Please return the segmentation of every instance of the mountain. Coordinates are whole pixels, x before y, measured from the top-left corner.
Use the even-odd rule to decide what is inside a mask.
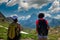
[[[4,14],[0,12],[0,23],[3,22],[7,22],[5,23],[9,22],[8,23],[14,22],[13,21],[11,17],[6,17],[3,15]]]
[[[59,4],[60,1],[56,0],[55,0],[53,1],[52,1],[46,4],[41,5],[40,8],[35,8],[33,7],[27,10],[23,9],[19,11],[18,10],[18,5],[17,4],[13,6],[6,6],[6,3],[4,3],[0,5],[0,10],[5,14],[3,15],[8,16],[16,14],[18,17],[19,19],[20,17],[19,23],[24,27],[35,28],[36,26],[35,27],[35,22],[37,19],[37,14],[40,12],[47,13],[49,15],[44,18],[47,20],[48,20],[48,22],[51,27],[54,26],[59,26],[60,22],[60,4],[59,6],[60,2]],[[6,18],[7,17],[5,17],[7,21],[10,22],[12,22],[12,19],[9,17]],[[26,17],[29,17],[26,15],[28,15],[32,16],[27,19]],[[49,16],[50,14],[50,18]],[[23,20],[22,21],[22,19],[23,19]]]
[[[6,20],[10,23],[14,22],[12,21],[14,20],[10,17],[7,17]]]
[[[53,1],[53,2],[48,4],[47,6],[43,6],[41,9],[39,9],[41,11],[42,10],[43,13],[43,9],[50,12],[47,12],[48,14],[50,14],[51,17],[49,17],[49,16],[45,17],[46,20],[48,20],[48,22],[51,27],[60,26],[60,5],[56,5],[59,4],[59,1],[58,0]],[[24,25],[25,27],[35,28],[36,26],[35,26],[35,21],[37,20],[37,13],[34,14],[34,12],[28,20],[24,20],[23,21],[21,20],[19,21],[22,25]],[[50,5],[50,6],[48,6],[48,5]],[[47,8],[47,7],[49,7]],[[55,5],[54,4],[55,4]],[[46,9],[47,9],[47,10]],[[46,13],[46,12],[45,12]],[[26,15],[26,14],[25,15]]]
[[[32,14],[30,18],[27,20],[22,20],[18,21],[25,27],[34,28],[36,27],[35,22],[37,19],[37,14]],[[52,18],[54,17],[48,17],[48,16],[44,18],[47,20],[48,20],[49,26],[53,27],[58,26],[60,26],[60,20],[58,19]]]
[[[33,13],[29,19],[27,20],[21,20],[19,21],[24,27],[35,28],[35,22],[37,18],[37,15]]]
[[[52,21],[50,23],[51,26],[60,26],[60,20],[54,19],[52,19]]]
[[[60,19],[50,18],[52,17],[47,17],[44,19],[48,20],[49,26],[53,27],[56,26],[60,26]]]
[[[0,22],[5,22],[6,20],[4,15],[0,12]]]

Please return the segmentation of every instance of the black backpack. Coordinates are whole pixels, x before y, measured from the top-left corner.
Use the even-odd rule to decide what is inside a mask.
[[[48,35],[48,28],[47,30],[48,25],[46,24],[46,20],[39,20],[38,26],[37,30],[38,28],[38,34],[45,36]]]

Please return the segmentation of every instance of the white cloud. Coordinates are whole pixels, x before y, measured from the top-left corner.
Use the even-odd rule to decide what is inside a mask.
[[[26,20],[30,18],[31,16],[32,15],[29,15],[25,16],[21,16],[17,19],[22,20]]]
[[[48,0],[22,0],[21,2],[23,3],[23,6],[22,6],[24,9],[28,9],[31,8],[31,7],[38,8],[43,4],[50,2]],[[19,6],[21,6],[22,5],[21,3],[19,3],[20,4]],[[25,5],[26,2],[26,5]],[[20,8],[21,8],[21,7]]]
[[[22,0],[19,4],[19,7],[21,7],[25,9],[27,9],[29,6],[30,5],[26,2],[22,2]]]
[[[29,15],[25,17],[27,18],[25,19],[29,19],[31,16],[32,15]]]
[[[25,18],[26,17],[23,16],[19,17],[19,20],[25,20]]]
[[[45,13],[45,17],[51,17],[51,14],[47,13]]]
[[[56,12],[60,11],[60,8],[56,8],[52,10],[50,11],[52,12]]]
[[[8,3],[8,0],[0,0],[0,3],[7,2],[7,6],[12,6],[18,4],[19,6],[18,5],[18,10],[19,10],[23,8],[24,9],[28,9],[32,7],[37,8],[42,8],[42,6],[46,5],[46,3],[53,1],[54,1],[52,5],[49,9],[52,10],[58,7],[59,7],[60,3],[59,4],[60,1],[54,0],[56,1],[52,0],[10,0]]]
[[[8,0],[0,0],[0,3],[8,2]]]
[[[43,6],[47,6],[47,4],[44,4],[39,7],[42,8]]]
[[[19,6],[18,9],[25,8],[23,9],[28,9],[32,7],[37,8],[38,8],[43,4],[50,2],[52,0],[10,0],[7,4],[8,6],[12,6],[16,4],[20,5]]]
[[[20,16],[20,18],[17,14],[14,14],[10,15],[10,17],[17,16],[18,18],[18,20],[26,20],[30,18],[32,16],[30,15],[24,16]]]
[[[51,12],[55,12],[60,10],[60,1],[59,0],[55,0],[52,5],[49,9]]]
[[[53,18],[57,19],[60,19],[60,15],[58,15]]]
[[[32,8],[30,7],[38,8],[39,7],[38,4],[34,4],[29,7]]]
[[[17,4],[17,0],[11,0],[8,2],[7,3],[8,6],[12,6],[16,4]]]

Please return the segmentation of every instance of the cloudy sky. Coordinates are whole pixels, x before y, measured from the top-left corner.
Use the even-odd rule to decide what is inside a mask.
[[[18,16],[19,20],[22,20],[20,19],[25,20],[26,20],[30,18],[33,13],[37,14],[36,15],[40,12],[44,12],[46,16],[44,17],[50,16],[48,17],[52,17],[53,16],[49,13],[52,13],[60,11],[60,0],[0,0],[0,10],[6,17],[15,15]],[[57,16],[53,18],[55,18],[60,19],[60,15],[58,15],[60,14],[56,15]]]

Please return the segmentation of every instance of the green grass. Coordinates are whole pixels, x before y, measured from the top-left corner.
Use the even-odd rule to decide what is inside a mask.
[[[4,38],[2,39],[6,40],[7,36],[7,30],[1,27],[0,28],[0,38]]]
[[[9,23],[5,22],[1,22],[0,25],[5,26],[3,27],[0,27],[0,39],[3,38],[1,39],[7,40],[7,29],[4,28],[4,27],[8,27]]]
[[[26,32],[30,34],[21,34],[21,39],[29,39],[30,38],[36,40],[38,39],[37,34],[34,28],[33,30],[30,29],[24,29],[25,33]],[[58,40],[59,37],[60,39],[60,30],[58,30],[58,33],[55,32],[54,34],[54,31],[60,28],[58,27],[56,28],[50,29],[51,33],[50,31],[48,37],[49,39],[47,40]],[[0,27],[0,38],[4,38],[2,39],[7,40],[7,29],[6,29],[2,27]],[[5,26],[3,27],[8,27],[8,23],[3,23],[5,24],[1,23],[0,24],[1,25]]]
[[[1,22],[0,25],[5,26],[3,27],[8,27],[9,23],[5,22]]]

